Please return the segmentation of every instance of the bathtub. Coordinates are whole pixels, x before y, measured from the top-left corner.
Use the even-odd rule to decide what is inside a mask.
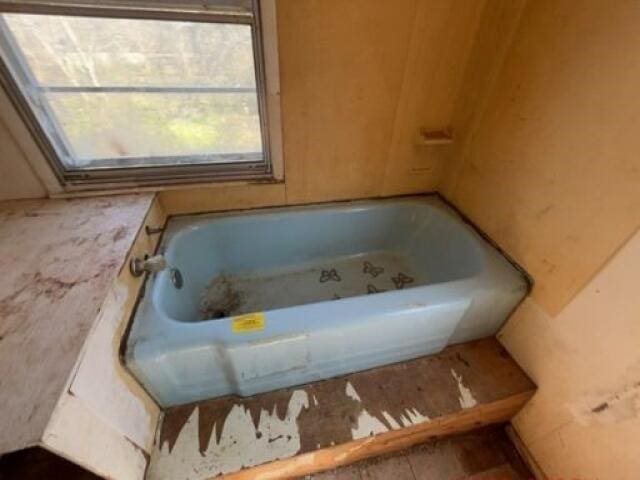
[[[436,196],[400,198],[177,217],[169,220],[160,247],[170,267],[149,277],[126,343],[125,362],[131,371],[163,407],[231,394],[246,396],[323,379],[438,352],[447,345],[493,335],[528,291],[528,279]]]

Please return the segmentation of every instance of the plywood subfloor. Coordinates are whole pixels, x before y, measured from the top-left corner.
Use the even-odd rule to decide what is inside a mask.
[[[95,321],[108,289],[122,266],[133,240],[149,209],[153,195],[129,195],[68,200],[13,201],[0,203],[0,325],[0,452],[11,451],[33,445],[39,441],[53,409],[65,386],[88,333]]]
[[[231,478],[291,478],[355,462],[361,459],[408,447],[432,438],[505,421],[512,417],[533,394],[535,386],[494,338],[449,347],[439,354],[311,384],[245,398],[230,396],[199,403],[171,408],[166,413],[148,471],[148,479],[205,479],[228,473]]]
[[[407,450],[371,459],[341,468],[307,476],[305,480],[452,480],[458,479],[473,480],[530,480],[533,476],[504,431],[503,426],[491,426],[469,433],[430,441]]]

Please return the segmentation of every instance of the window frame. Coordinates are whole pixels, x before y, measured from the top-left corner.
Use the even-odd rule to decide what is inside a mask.
[[[105,2],[75,1],[47,1],[29,0],[21,2],[0,0],[0,13],[17,13],[140,19],[184,21],[204,23],[238,23],[250,25],[252,33],[256,87],[263,152],[263,158],[258,161],[241,161],[221,163],[178,163],[182,159],[193,158],[194,155],[158,157],[149,157],[168,161],[166,165],[113,167],[105,168],[67,168],[48,137],[53,134],[63,135],[57,141],[60,145],[65,146],[64,131],[58,127],[48,134],[31,106],[26,94],[14,78],[11,67],[0,57],[0,83],[23,120],[57,180],[65,190],[96,189],[167,185],[179,183],[200,183],[218,181],[257,180],[272,180],[280,169],[274,163],[272,148],[278,153],[279,147],[272,145],[282,139],[268,119],[272,117],[279,118],[279,111],[274,114],[268,109],[273,103],[267,98],[275,92],[268,92],[266,65],[260,0],[218,0],[170,2],[160,0],[154,1],[135,0],[131,1],[109,0]],[[17,55],[16,61],[20,64],[20,51],[9,48],[10,55]],[[216,154],[212,156],[235,158],[236,154]],[[56,117],[47,111],[47,118],[55,122]],[[15,75],[28,74],[28,68],[25,73],[16,70]]]

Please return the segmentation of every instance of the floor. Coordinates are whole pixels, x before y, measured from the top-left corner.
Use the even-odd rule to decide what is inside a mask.
[[[99,477],[68,461],[44,449],[37,447],[33,447],[0,456],[0,480],[101,480]]]
[[[323,452],[321,465],[329,467],[363,459],[362,451],[372,457],[387,451],[398,450],[431,438],[505,421],[512,417],[535,392],[535,385],[493,337],[448,347],[438,354],[300,386],[243,398],[230,396],[170,408],[166,411],[148,471],[149,480],[203,480],[222,474],[236,473],[244,479],[255,478],[259,470],[276,478],[285,470],[290,474],[303,475],[312,471],[305,467],[305,462]]]
[[[304,477],[305,480],[479,480],[528,480],[534,478],[520,457],[504,431],[503,426],[495,426],[482,429],[466,434],[431,441],[398,453],[375,458],[338,469]],[[0,457],[0,480],[20,479],[25,480],[46,478],[54,479],[100,480],[98,477],[60,458],[41,449],[29,449],[24,451]]]
[[[398,453],[376,458],[338,469],[304,477],[309,480],[484,480],[528,480],[534,478],[520,457],[504,431],[503,426],[487,428],[463,435],[432,441]]]

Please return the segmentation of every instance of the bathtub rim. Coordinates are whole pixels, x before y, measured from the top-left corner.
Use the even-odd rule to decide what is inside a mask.
[[[166,255],[171,255],[191,235],[197,235],[198,231],[206,229],[212,221],[242,222],[248,219],[272,216],[273,221],[279,220],[281,215],[306,213],[312,215],[316,212],[356,214],[382,208],[420,208],[428,215],[453,226],[467,241],[477,264],[470,267],[470,271],[464,275],[431,283],[409,287],[407,290],[431,285],[444,284],[480,276],[495,262],[494,257],[503,257],[513,265],[513,262],[498,249],[500,255],[496,255],[496,248],[453,208],[438,195],[428,194],[426,195],[411,195],[392,197],[316,203],[308,205],[290,205],[249,209],[179,215],[168,220],[167,225],[158,246],[158,251]],[[147,277],[145,284],[149,297],[140,301],[154,304],[155,311],[180,324],[200,324],[221,319],[199,319],[194,315],[190,318],[174,318],[163,304],[161,291],[168,287],[168,272],[160,272]],[[319,300],[308,304],[321,303],[339,300]],[[366,293],[349,298],[367,297]],[[522,268],[515,268],[522,274]],[[287,308],[293,308],[299,305],[293,305]]]
[[[445,291],[482,287],[485,279],[502,269],[496,265],[501,260],[505,260],[514,267],[527,284],[525,297],[530,293],[532,286],[531,277],[487,236],[439,194],[421,194],[389,197],[326,202],[310,204],[277,206],[176,215],[167,220],[167,225],[157,248],[158,252],[163,253],[171,242],[188,231],[201,228],[210,221],[218,218],[249,217],[273,213],[302,210],[339,210],[361,205],[363,210],[371,208],[373,203],[407,203],[426,204],[443,215],[447,216],[469,235],[480,252],[482,265],[479,270],[472,275],[460,278],[398,290],[377,293],[374,297],[388,298],[401,296],[405,292],[424,292],[433,288]],[[132,349],[129,343],[135,320],[140,316],[155,314],[155,322],[147,320],[147,323],[161,323],[164,329],[183,329],[195,332],[205,329],[221,329],[220,325],[229,325],[235,316],[216,319],[196,320],[181,320],[173,318],[162,308],[158,306],[155,297],[157,293],[155,287],[158,276],[165,272],[160,272],[147,277],[136,308],[131,317],[131,326],[122,348],[124,360],[128,362]],[[349,306],[351,302],[360,302],[373,296],[365,294],[336,300],[327,300],[262,311],[253,313],[274,314],[282,310],[291,310],[298,311],[303,307],[329,305]],[[155,331],[155,340],[160,339],[161,345],[170,343]],[[172,219],[181,221],[173,225],[169,224]],[[490,257],[498,257],[499,261],[494,263]]]
[[[438,193],[428,193],[393,196],[381,198],[377,197],[351,200],[320,202],[310,204],[271,206],[241,209],[231,209],[208,212],[187,213],[168,216],[165,222],[165,227],[169,225],[170,221],[187,217],[191,218],[196,217],[204,218],[214,216],[231,216],[241,214],[257,214],[269,211],[297,208],[350,205],[358,203],[385,201],[428,200],[441,202],[440,207],[478,236],[481,243],[486,248],[491,248],[495,254],[499,255],[517,271],[526,284],[526,291],[519,303],[514,306],[503,322],[503,326],[512,313],[529,294],[533,286],[533,278],[488,235],[477,226],[444,197]],[[149,294],[151,276],[147,276],[139,291],[135,306],[129,317],[127,326],[120,342],[120,360],[123,365],[144,389],[148,389],[142,380],[145,376],[140,370],[135,361],[135,354],[141,340],[149,343],[150,349],[155,342],[161,342],[161,346],[169,348],[184,341],[173,342],[171,338],[161,335],[157,335],[152,339],[142,336],[135,342],[130,344],[135,320],[140,313],[145,294]],[[459,283],[460,287],[471,286],[482,279],[477,276],[415,287],[405,290],[420,289],[438,289],[447,286],[452,287]],[[188,322],[172,320],[175,328],[184,329],[190,326],[196,332],[206,326],[206,322]],[[163,232],[156,248],[156,252],[160,251],[161,246],[165,244],[165,232]],[[339,301],[350,301],[361,302],[362,296],[344,298]],[[287,309],[321,304],[326,302],[316,302],[316,304],[298,305]],[[398,293],[396,291],[385,293]]]

